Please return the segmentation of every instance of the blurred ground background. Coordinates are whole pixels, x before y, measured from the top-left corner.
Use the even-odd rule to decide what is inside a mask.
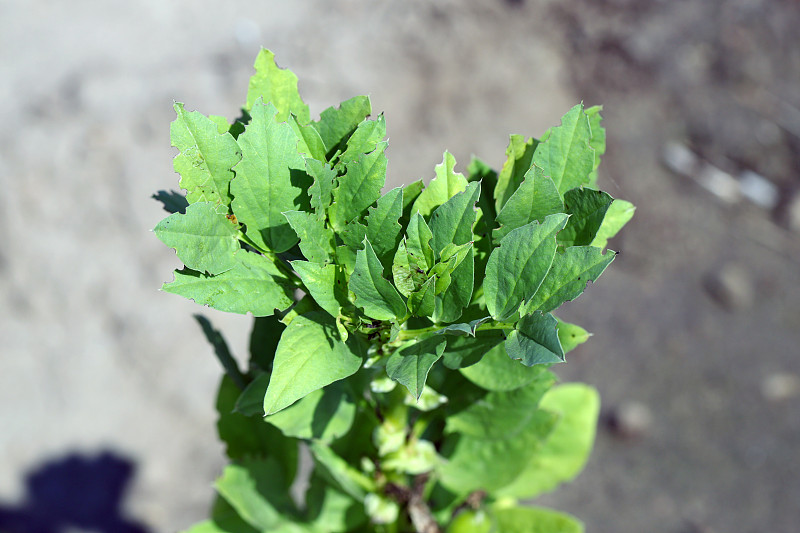
[[[168,133],[173,98],[205,113],[237,117],[258,46],[268,47],[300,77],[300,89],[313,114],[354,94],[371,94],[374,110],[386,112],[390,141],[390,179],[395,185],[431,175],[445,148],[454,153],[463,171],[472,152],[501,166],[509,132],[538,136],[576,102],[604,105],[609,140],[600,180],[601,188],[638,205],[637,215],[611,247],[623,251],[609,271],[562,315],[597,334],[558,369],[564,380],[582,379],[599,387],[605,406],[596,450],[580,479],[541,501],[579,516],[596,533],[796,532],[800,521],[800,31],[800,3],[789,0],[565,0],[311,1],[211,2],[0,0],[0,231],[0,513],[54,513],[56,490],[42,481],[42,472],[82,483],[63,498],[97,489],[96,473],[111,469],[117,481],[106,502],[132,523],[154,532],[178,530],[205,516],[223,457],[214,433],[213,397],[220,370],[191,315],[200,310],[193,303],[156,291],[179,261],[148,231],[165,215],[149,196],[158,189],[177,188]],[[250,318],[205,311],[239,354],[244,355]],[[100,525],[72,524],[89,532]]]

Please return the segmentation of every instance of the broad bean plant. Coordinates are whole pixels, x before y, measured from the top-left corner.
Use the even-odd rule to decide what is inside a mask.
[[[220,333],[204,317],[197,317],[225,370],[217,394],[218,430],[230,461],[215,484],[216,496],[209,519],[189,529],[190,533],[477,532],[562,533],[584,531],[578,519],[556,511],[521,504],[575,477],[584,465],[593,443],[599,408],[598,392],[584,384],[558,384],[550,366],[564,361],[566,353],[589,338],[587,331],[552,314],[565,302],[576,298],[603,273],[617,255],[605,245],[633,215],[633,205],[596,189],[597,169],[606,144],[599,107],[575,106],[539,138],[511,135],[503,166],[498,172],[476,157],[459,173],[453,155],[446,152],[428,184],[421,180],[386,191],[386,124],[383,114],[374,115],[369,97],[357,96],[325,110],[314,120],[298,92],[296,75],[277,66],[271,51],[260,51],[240,119],[234,121],[173,105],[177,116],[170,129],[181,193],[160,191],[156,196],[170,213],[153,231],[185,264],[162,289],[214,309],[254,316],[247,368],[240,368]]]

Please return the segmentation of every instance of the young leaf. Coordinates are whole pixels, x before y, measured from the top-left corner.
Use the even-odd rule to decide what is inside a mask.
[[[329,157],[338,148],[343,148],[344,144],[363,120],[371,114],[371,104],[368,96],[356,96],[341,103],[338,108],[330,107],[322,112],[319,121],[312,121],[310,125],[317,130],[324,144],[326,153]]]
[[[293,285],[277,267],[272,258],[243,250],[238,250],[235,255],[236,263],[233,268],[215,276],[211,276],[189,269],[175,271],[175,281],[163,284],[162,290],[189,298],[201,305],[205,305],[223,311],[244,314],[249,312],[256,316],[265,316],[272,315],[276,309],[283,310],[292,305]]]
[[[180,152],[173,161],[174,169],[181,176],[180,187],[186,191],[188,203],[201,202],[219,203],[228,206],[231,201],[229,186],[234,174],[231,169],[241,160],[241,152],[234,138],[228,133],[220,134],[215,123],[198,112],[186,112],[182,103],[175,103],[174,108],[178,117],[170,125],[171,146],[178,148]]]
[[[328,446],[318,441],[312,441],[308,446],[313,455],[320,474],[335,486],[358,501],[362,502],[366,493],[375,490],[374,482],[351,465]]]
[[[335,254],[335,239],[333,231],[325,226],[323,221],[308,211],[286,211],[284,215],[300,240],[299,247],[305,257],[310,261],[316,263],[332,262]]]
[[[343,153],[339,156],[335,168],[340,171],[354,161],[361,159],[364,154],[367,154],[379,149],[383,151],[386,143],[382,142],[386,135],[386,125],[384,116],[381,114],[374,120],[363,120],[349,138],[346,143],[346,148]]]
[[[284,476],[281,465],[274,459],[242,459],[237,463],[229,465],[225,468],[222,477],[216,481],[215,488],[224,499],[236,510],[237,514],[251,526],[261,531],[273,531],[296,519],[297,512],[288,492],[283,489],[281,480]]]
[[[473,248],[470,244],[466,251],[466,255],[463,260],[457,261],[454,269],[449,273],[450,281],[446,288],[437,295],[435,305],[435,312],[432,319],[437,323],[456,322],[461,316],[464,308],[470,304],[474,286],[474,253]]]
[[[559,420],[553,431],[548,437],[519,476],[509,485],[500,489],[497,496],[528,499],[553,490],[560,484],[572,480],[583,468],[593,445],[600,406],[599,394],[594,388],[578,383],[569,383],[552,388],[542,397],[539,407],[559,415]]]
[[[516,329],[509,334],[504,346],[510,358],[516,360],[521,360],[524,365],[529,366],[540,364],[559,363],[565,361],[564,352],[557,333],[557,320],[550,314],[543,314],[538,311],[532,314],[523,316],[517,325]]]
[[[330,219],[334,229],[338,232],[342,231],[347,223],[359,217],[367,208],[380,197],[380,192],[385,182],[387,160],[384,151],[387,147],[387,143],[383,142],[378,144],[372,152],[362,155],[357,159],[350,162],[346,165],[346,173],[338,178],[338,187],[333,190],[334,203],[330,206],[329,213]]]
[[[428,216],[438,207],[454,196],[454,195],[463,191],[467,188],[468,183],[465,177],[461,174],[454,171],[456,162],[454,156],[448,152],[444,152],[443,162],[435,167],[435,176],[424,190],[419,195],[413,205],[411,210],[411,214],[418,212],[424,216]]]
[[[435,336],[419,341],[412,341],[402,346],[390,355],[386,362],[386,372],[390,378],[405,386],[417,401],[421,394],[429,372],[434,363],[440,359],[446,346],[446,338],[442,336]]]
[[[455,195],[435,210],[431,216],[430,227],[433,236],[432,245],[435,253],[439,254],[447,244],[461,245],[473,241],[472,229],[475,222],[476,213],[475,206],[480,196],[480,182],[471,182],[463,192]]]
[[[324,388],[312,392],[292,405],[281,411],[266,417],[265,421],[280,429],[284,435],[300,439],[317,439],[323,442],[329,443],[347,433],[352,425],[356,415],[356,407],[352,396],[341,382],[336,382]]]
[[[310,120],[309,109],[300,96],[297,88],[298,80],[296,75],[289,70],[279,68],[275,62],[273,52],[262,48],[256,59],[254,65],[256,72],[250,79],[245,108],[246,112],[255,107],[257,101],[260,97],[264,103],[270,103],[278,110],[273,119],[278,122],[285,122],[289,117],[290,113],[296,116],[300,124],[308,124]]]
[[[591,131],[588,118],[583,110],[583,104],[575,106],[561,118],[561,125],[550,129],[542,138],[533,158],[533,164],[542,169],[544,174],[552,179],[561,195],[571,189],[587,184],[594,167],[594,150],[590,147]]]
[[[498,242],[512,230],[534,221],[542,222],[547,215],[564,212],[564,206],[559,193],[551,178],[544,176],[539,167],[534,167],[529,170],[520,186],[508,200],[497,217],[497,222],[502,226],[494,231],[493,238]]]
[[[433,315],[435,311],[435,278],[431,277],[423,284],[420,289],[408,295],[408,310],[413,316],[424,317],[429,317]]]
[[[366,237],[373,246],[375,253],[383,264],[388,264],[388,261],[397,248],[398,243],[401,236],[402,229],[398,221],[402,215],[403,195],[403,187],[397,187],[388,192],[377,201],[377,207],[371,208],[366,218]]]
[[[539,143],[536,139],[532,138],[526,140],[524,136],[512,134],[506,152],[507,159],[502,168],[497,178],[497,183],[494,190],[495,208],[496,213],[501,212],[504,205],[517,189],[522,182],[525,175],[531,167],[534,153]]]
[[[602,249],[606,247],[608,240],[614,237],[619,231],[634,215],[635,208],[631,203],[624,200],[615,199],[609,207],[601,224],[591,245]]]
[[[432,231],[428,226],[421,214],[417,213],[411,217],[407,230],[406,250],[409,255],[409,262],[427,272],[434,264],[434,253],[431,245],[433,236]]]
[[[352,336],[345,343],[340,340],[334,319],[326,314],[318,312],[311,312],[294,318],[283,333],[277,349],[270,381],[264,400],[264,412],[268,415],[278,412],[314,391],[353,374],[360,368],[365,352],[359,340]]]
[[[543,223],[533,222],[512,231],[504,238],[500,246],[493,251],[487,263],[484,285],[484,295],[488,311],[496,320],[505,321],[514,316],[523,300],[530,298],[536,291],[549,270],[556,252],[556,233],[564,227],[567,221],[567,214],[556,214],[546,217]]]
[[[227,218],[227,207],[209,202],[201,202],[188,205],[185,214],[176,213],[162,220],[154,229],[156,236],[168,246],[176,250],[178,258],[189,268],[214,275],[230,270],[237,263],[233,256],[240,248],[238,237],[238,225]]]
[[[349,281],[349,288],[356,296],[355,304],[363,309],[366,315],[377,320],[388,320],[403,319],[407,311],[404,300],[390,282],[383,278],[383,266],[374,251],[369,241],[365,239],[365,247],[357,252],[355,266]]]
[[[393,260],[392,269],[392,276],[395,286],[402,295],[409,297],[414,293],[418,291],[428,278],[425,270],[416,263],[415,258],[410,255],[407,250],[406,239],[404,239],[399,244]]]
[[[583,293],[588,283],[596,280],[614,259],[616,254],[610,250],[604,254],[599,248],[589,246],[573,246],[555,256],[550,270],[532,298],[523,304],[522,314],[529,314],[536,310],[546,313],[555,309],[565,302],[573,300]]]
[[[504,507],[493,511],[497,526],[497,531],[520,533],[584,533],[584,527],[582,523],[569,515],[551,510],[534,507]]]
[[[321,308],[335,318],[341,314],[341,309],[349,304],[347,289],[344,273],[338,264],[320,264],[297,260],[291,262],[292,267],[300,278],[311,296]]]
[[[605,192],[584,188],[576,188],[566,192],[564,204],[567,213],[571,215],[568,224],[558,236],[558,243],[566,247],[589,245],[594,240],[609,207],[613,203],[613,198]]]
[[[309,188],[310,204],[319,219],[325,219],[327,210],[331,203],[332,199],[332,193],[336,183],[337,173],[328,165],[322,162],[312,159],[305,159],[306,173],[315,180]]]
[[[298,153],[305,154],[312,158],[321,162],[326,162],[326,152],[324,144],[317,130],[310,125],[306,124],[300,124],[298,118],[291,114],[287,122],[288,122],[298,139],[298,141],[296,149]]]
[[[297,137],[287,123],[277,123],[274,119],[277,112],[273,105],[257,102],[251,110],[252,119],[238,139],[242,152],[242,159],[236,166],[236,178],[231,182],[232,208],[238,219],[247,226],[247,236],[264,249],[279,253],[286,251],[299,241],[283,213],[309,205],[306,193],[310,180],[305,171],[306,163],[296,150]]]

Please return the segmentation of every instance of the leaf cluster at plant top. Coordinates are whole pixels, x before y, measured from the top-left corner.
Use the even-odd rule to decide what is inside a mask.
[[[581,384],[557,385],[548,367],[590,336],[581,327],[560,321],[551,312],[582,293],[616,257],[605,245],[633,215],[633,206],[594,188],[605,143],[599,108],[577,105],[539,139],[511,135],[506,162],[498,173],[474,157],[463,174],[456,171],[454,157],[447,152],[427,187],[422,180],[382,193],[387,166],[384,116],[373,117],[369,97],[358,96],[325,110],[315,122],[297,91],[297,77],[276,66],[271,51],[261,50],[241,118],[235,121],[188,111],[178,102],[170,136],[179,153],[173,162],[186,195],[159,193],[171,214],[154,229],[185,265],[163,289],[220,310],[255,315],[249,369],[240,371],[220,336],[205,320],[202,324],[227,370],[218,395],[219,431],[232,461],[216,484],[218,495],[210,520],[194,527],[191,532],[287,531],[298,532],[393,531],[446,527],[453,531],[581,531],[578,521],[553,511],[514,506],[516,499],[534,497],[577,475],[592,445],[599,404],[595,390]],[[305,442],[315,461],[308,489],[299,502],[288,495],[296,476],[299,442]]]

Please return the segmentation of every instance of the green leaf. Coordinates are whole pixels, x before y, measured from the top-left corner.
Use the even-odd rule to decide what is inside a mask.
[[[411,293],[408,297],[408,310],[412,315],[420,317],[429,317],[433,315],[435,311],[435,285],[436,279],[433,276],[426,281],[418,291]]]
[[[400,224],[404,227],[406,226],[411,217],[413,204],[425,188],[424,181],[420,179],[404,186],[403,199],[403,211],[402,220],[406,222]]]
[[[609,207],[601,224],[591,245],[600,248],[605,248],[609,239],[613,238],[633,216],[636,208],[631,203],[624,200],[615,199]]]
[[[403,198],[403,187],[397,187],[388,192],[377,201],[377,207],[370,209],[366,219],[366,235],[381,263],[388,264],[388,260],[392,258],[401,237],[402,228],[398,222],[402,214]]]
[[[599,394],[594,388],[578,383],[571,383],[555,387],[546,393],[539,404],[541,408],[560,415],[558,423],[517,479],[509,485],[500,489],[497,497],[532,498],[553,490],[560,484],[574,479],[584,467],[593,446],[600,406]]]
[[[497,345],[501,343],[506,339],[503,330],[495,329],[490,330],[477,330],[474,337],[468,336],[450,336],[448,339],[447,349],[443,355],[443,362],[444,366],[450,369],[457,369],[470,366],[474,364],[488,352]]]
[[[233,256],[240,248],[238,237],[238,225],[227,218],[227,207],[209,202],[189,204],[185,214],[176,213],[162,220],[154,229],[156,236],[168,246],[176,250],[178,258],[189,268],[214,275],[230,270],[237,263]]]
[[[436,298],[435,312],[433,316],[434,321],[439,323],[454,322],[460,318],[464,308],[470,304],[474,286],[474,256],[473,247],[469,245],[464,259],[456,262],[455,268],[449,273],[450,281],[446,288]]]
[[[542,138],[533,158],[533,164],[542,169],[544,175],[552,179],[561,195],[569,190],[589,183],[590,176],[594,168],[594,151],[590,145],[591,131],[588,118],[583,110],[583,104],[575,106],[561,118],[561,125],[550,129]]]
[[[323,221],[310,212],[304,211],[286,211],[284,215],[300,240],[299,247],[303,254],[310,262],[317,263],[332,262],[335,254],[335,237],[333,231],[325,226]]]
[[[524,304],[522,314],[529,314],[536,310],[547,313],[561,306],[564,302],[573,300],[583,293],[589,281],[594,282],[605,270],[614,259],[616,255],[613,251],[609,251],[604,254],[601,249],[590,246],[574,246],[568,248],[562,253],[556,254],[550,270],[532,298]]]
[[[363,309],[365,314],[373,319],[384,320],[403,319],[407,311],[403,298],[389,281],[383,278],[383,268],[369,241],[365,239],[365,249],[357,251],[355,267],[349,281],[349,288],[357,298],[355,304]]]
[[[336,183],[337,173],[329,165],[313,159],[306,159],[305,161],[307,174],[315,180],[309,188],[310,204],[319,219],[325,219],[327,210],[331,203],[332,199],[332,193]]]
[[[393,260],[392,269],[392,275],[395,286],[402,295],[409,297],[413,294],[419,291],[428,278],[425,269],[417,264],[414,257],[409,254],[407,248],[407,240],[403,239],[399,244]]]
[[[226,444],[226,454],[230,459],[237,460],[246,457],[272,457],[286,469],[282,478],[283,490],[288,490],[295,476],[298,457],[298,450],[297,441],[284,437],[278,429],[268,424],[260,417],[252,417],[234,412],[235,405],[241,393],[241,389],[237,387],[229,377],[224,376],[220,384],[216,406],[219,416],[217,427],[220,439]]]
[[[432,244],[434,250],[438,255],[447,244],[461,245],[473,241],[472,229],[475,222],[476,214],[475,206],[480,196],[480,182],[471,182],[464,191],[455,195],[435,210],[431,216],[430,227],[433,237]]]
[[[367,230],[366,226],[357,220],[352,220],[346,224],[342,230],[338,234],[344,244],[351,249],[355,251],[363,249],[363,242],[367,234]]]
[[[227,206],[231,201],[229,186],[234,174],[231,169],[241,158],[241,152],[237,143],[229,133],[220,134],[216,124],[211,120],[198,112],[186,112],[182,103],[175,103],[174,108],[178,117],[170,125],[171,144],[181,152],[173,160],[174,170],[181,176],[180,187],[187,191],[187,199],[189,203],[200,202],[218,203]]]
[[[328,446],[318,441],[311,441],[309,447],[315,459],[319,474],[321,475],[335,486],[361,503],[366,493],[375,490],[374,482],[338,455]]]
[[[317,130],[308,124],[300,124],[296,116],[291,115],[287,121],[297,137],[298,141],[296,149],[298,153],[305,154],[312,158],[321,162],[326,162],[326,150],[323,142]]]
[[[365,523],[368,519],[360,502],[327,484],[320,475],[312,475],[309,488],[306,494],[307,515],[310,521],[309,527],[316,533],[333,533],[359,531],[358,527]]]
[[[577,188],[565,192],[565,208],[567,213],[571,215],[568,224],[558,236],[558,243],[566,247],[589,245],[594,240],[609,207],[613,203],[613,198],[605,192],[584,188]]]
[[[354,421],[356,412],[356,406],[351,394],[347,392],[347,387],[340,381],[310,393],[292,405],[281,411],[266,417],[265,421],[279,428],[284,435],[300,439],[318,439],[324,442],[328,443],[342,436],[348,432]]]
[[[255,377],[255,379],[247,385],[237,400],[234,409],[236,412],[249,417],[264,417],[263,402],[269,382],[269,373],[261,373]]]
[[[242,152],[242,159],[235,167],[236,177],[231,183],[231,192],[234,196],[232,207],[239,221],[247,225],[246,235],[264,249],[280,253],[289,249],[297,243],[297,237],[284,216],[283,212],[301,209],[309,203],[305,190],[310,186],[310,179],[305,172],[306,163],[296,149],[297,138],[288,123],[275,123],[276,109],[271,105],[257,102],[251,111],[252,119],[238,139]]]
[[[346,307],[349,303],[344,272],[340,266],[335,264],[327,264],[323,265],[299,260],[291,262],[292,267],[296,272],[312,297],[321,308],[335,318],[340,315],[342,307]]]
[[[521,360],[524,365],[529,366],[540,364],[558,363],[565,361],[564,352],[557,333],[557,320],[550,314],[543,314],[538,311],[532,314],[523,316],[517,325],[516,329],[509,334],[504,346],[509,356],[515,360]]]
[[[502,226],[494,232],[493,237],[496,241],[500,240],[512,230],[534,221],[543,222],[548,215],[564,212],[564,206],[559,193],[551,178],[543,175],[541,169],[534,167],[526,174],[525,179],[514,193],[508,200],[497,217],[497,222]]]
[[[419,341],[412,341],[400,347],[389,356],[386,362],[386,372],[390,378],[405,386],[417,401],[421,394],[429,372],[434,363],[440,359],[446,346],[446,338],[442,336],[435,336]]]
[[[547,509],[532,507],[511,507],[495,510],[494,515],[497,525],[497,531],[503,532],[526,533],[584,533],[583,524],[569,515]]]
[[[504,321],[514,316],[523,300],[530,298],[536,291],[549,270],[556,252],[556,233],[562,229],[567,222],[567,214],[556,214],[546,217],[543,223],[534,222],[513,230],[504,238],[500,246],[493,251],[487,263],[484,284],[484,295],[488,311],[497,321]]]
[[[600,112],[604,108],[601,106],[593,106],[585,111],[589,121],[591,133],[590,145],[594,151],[594,161],[593,170],[588,181],[588,185],[593,187],[597,180],[597,170],[601,161],[601,156],[606,152],[606,135],[605,130],[601,124],[602,119]]]
[[[265,316],[272,315],[276,309],[281,310],[287,309],[293,302],[293,285],[277,267],[273,259],[243,250],[238,250],[235,255],[236,263],[233,268],[215,276],[211,276],[189,269],[175,270],[175,281],[163,284],[162,290],[191,299],[201,305],[205,305],[223,311],[244,314],[249,312],[256,316]]]
[[[508,391],[520,388],[537,379],[546,369],[542,366],[527,367],[519,361],[511,359],[505,349],[504,344],[500,343],[487,352],[478,362],[473,365],[460,369],[461,374],[474,384],[484,389],[492,391]]]
[[[386,125],[384,116],[381,114],[374,120],[363,120],[346,142],[346,148],[339,157],[335,167],[340,171],[349,164],[362,158],[364,154],[372,153],[376,150],[380,150],[381,152],[385,149],[386,143],[382,142],[386,135]]]
[[[439,206],[446,202],[455,195],[463,191],[467,188],[468,183],[465,177],[460,173],[456,173],[454,169],[456,162],[454,156],[448,152],[444,152],[443,162],[435,167],[435,176],[424,190],[419,195],[413,205],[411,210],[411,214],[418,212],[424,216],[428,216]]]
[[[489,439],[461,434],[452,434],[446,437],[441,453],[447,460],[442,463],[439,469],[439,479],[444,487],[458,494],[468,494],[476,490],[484,490],[491,493],[501,488],[516,478],[551,431],[557,421],[557,416],[542,410],[529,409],[530,415],[525,424],[521,424],[516,433],[508,434],[508,438]],[[500,531],[515,531],[512,529]]]
[[[214,502],[211,514],[212,514],[212,519],[196,524],[182,533],[259,533],[257,529],[253,528],[246,522],[239,517],[234,508],[229,505],[222,497],[218,496]]]
[[[380,197],[380,192],[385,182],[387,159],[384,151],[387,145],[384,141],[378,144],[375,150],[350,162],[346,166],[346,173],[338,178],[338,187],[333,190],[334,203],[330,206],[329,215],[333,227],[338,233],[342,231],[347,223],[356,219],[374,202]]]
[[[522,183],[525,175],[531,167],[534,154],[539,143],[535,138],[526,139],[521,135],[511,135],[506,152],[507,159],[497,177],[497,183],[494,190],[495,208],[496,213],[501,212],[504,205]]]
[[[289,522],[293,521],[297,514],[288,492],[281,487],[285,486],[283,468],[273,459],[243,459],[238,463],[228,465],[223,472],[223,476],[216,481],[215,487],[222,497],[235,509],[239,516],[251,526],[262,531],[273,531]]]
[[[264,400],[264,412],[268,415],[278,412],[310,393],[325,386],[354,374],[360,367],[365,354],[364,348],[358,339],[352,336],[345,342],[340,341],[334,318],[319,312],[311,312],[294,318],[284,331],[276,351],[271,379]]]
[[[341,103],[338,108],[332,106],[322,112],[319,121],[313,121],[310,125],[317,130],[324,144],[327,155],[331,155],[338,148],[342,147],[361,122],[371,114],[371,104],[368,96],[356,96]]]
[[[273,52],[262,48],[256,59],[254,65],[256,72],[250,79],[245,108],[247,112],[256,106],[257,99],[261,98],[264,103],[271,103],[277,110],[274,120],[278,122],[285,122],[289,117],[290,113],[296,115],[300,124],[308,124],[310,120],[310,115],[308,107],[303,101],[299,94],[297,86],[298,82],[297,76],[289,70],[279,68],[275,62]]]
[[[406,246],[406,250],[409,255],[409,263],[427,272],[434,264],[434,252],[431,245],[433,236],[432,231],[427,224],[421,214],[415,213],[411,218],[407,229]]]
[[[591,334],[580,326],[565,322],[557,318],[558,322],[557,330],[559,339],[565,354],[572,350],[579,345],[585,342],[590,338]]]
[[[521,431],[536,415],[536,407],[544,394],[555,383],[555,376],[548,371],[535,373],[537,377],[524,386],[508,391],[498,391],[490,392],[479,401],[448,417],[445,428],[445,433],[459,433],[483,439],[503,439],[512,438]]]

